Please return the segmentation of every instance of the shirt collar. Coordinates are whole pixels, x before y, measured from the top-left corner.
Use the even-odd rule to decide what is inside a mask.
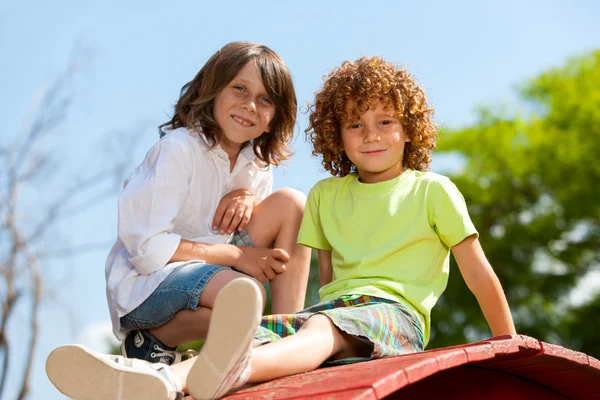
[[[248,163],[253,162],[256,157],[251,143],[242,148],[238,157],[242,157],[244,160],[244,164]],[[198,129],[197,132],[201,139],[206,145],[209,151],[214,151],[228,159],[228,155],[222,148],[218,143],[214,148],[210,149],[211,144],[204,134],[201,129]]]

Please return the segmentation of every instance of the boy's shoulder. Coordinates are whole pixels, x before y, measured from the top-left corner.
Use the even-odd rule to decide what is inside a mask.
[[[210,147],[202,133],[182,127],[169,131],[157,141],[155,147],[161,148],[161,151],[172,152],[195,158],[205,158],[208,154]]]
[[[445,184],[452,182],[449,177],[430,171],[423,171],[411,170],[415,177],[415,181],[421,183],[430,184],[434,183]]]
[[[201,135],[184,127],[168,131],[162,138],[161,136],[160,142],[169,144],[174,143],[180,143],[187,144],[196,143],[201,140]]]
[[[317,182],[310,191],[321,192],[327,192],[336,191],[340,188],[348,184],[351,180],[356,179],[354,174],[349,174],[341,178],[337,176],[325,178]]]
[[[457,186],[449,177],[429,171],[424,172],[416,171],[415,174],[415,189],[425,195],[426,197],[438,200],[442,198],[458,196],[462,196],[462,194]]]

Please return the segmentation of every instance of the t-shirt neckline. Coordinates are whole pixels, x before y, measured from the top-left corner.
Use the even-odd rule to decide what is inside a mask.
[[[398,176],[392,179],[376,183],[363,183],[359,181],[359,176],[357,173],[353,173],[353,177],[351,183],[351,188],[354,193],[369,197],[381,197],[386,195],[393,191],[396,187],[411,176],[414,171],[407,168]]]

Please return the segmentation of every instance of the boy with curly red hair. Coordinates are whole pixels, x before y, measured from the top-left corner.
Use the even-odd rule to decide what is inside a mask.
[[[299,243],[318,250],[321,303],[295,314],[266,316],[260,320],[260,293],[250,280],[243,278],[234,280],[220,292],[215,303],[207,340],[199,356],[167,368],[169,379],[136,368],[123,366],[119,370],[121,382],[142,378],[169,387],[169,380],[186,382],[182,389],[197,399],[217,398],[247,383],[256,383],[315,369],[324,363],[345,363],[422,351],[429,338],[430,311],[447,285],[451,249],[467,285],[476,297],[494,336],[516,333],[500,282],[485,257],[461,194],[448,178],[428,171],[437,132],[425,94],[406,71],[377,57],[344,63],[328,75],[310,110],[310,125],[306,132],[314,147],[313,155],[322,155],[324,166],[334,177],[318,182],[310,192],[298,239]]]

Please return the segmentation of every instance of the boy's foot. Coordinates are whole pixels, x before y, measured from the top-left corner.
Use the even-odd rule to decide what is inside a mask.
[[[98,353],[79,345],[66,345],[53,350],[46,361],[46,371],[49,378],[57,389],[70,398],[81,400],[104,400],[125,399],[172,400],[183,398],[181,380],[171,372],[170,367],[161,363],[149,363],[142,360],[130,359],[115,355],[107,355]]]
[[[176,358],[176,348],[171,348],[165,345],[147,330],[137,330],[129,333],[125,339],[121,344],[121,355],[128,358],[135,358],[145,360],[151,363],[163,363],[169,365],[173,364]]]
[[[195,362],[191,369],[187,378],[187,388],[190,395],[196,400],[220,398],[232,389],[239,388],[247,382],[250,370],[252,340],[261,319],[262,309],[262,295],[256,283],[249,278],[240,278],[232,281],[221,290],[215,300],[206,341],[198,356],[194,358]]]

